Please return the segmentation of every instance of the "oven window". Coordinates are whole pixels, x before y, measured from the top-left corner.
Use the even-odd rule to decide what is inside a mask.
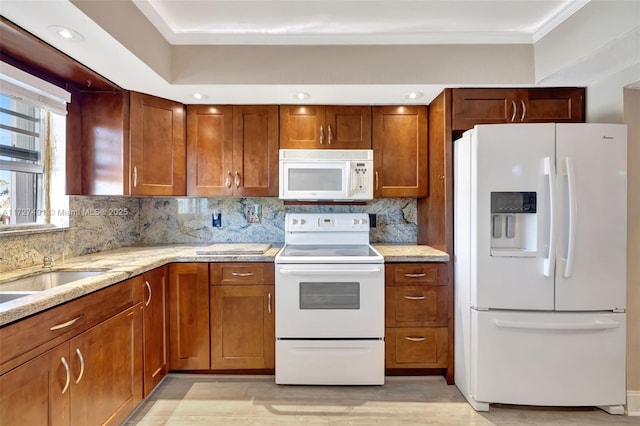
[[[360,309],[360,282],[300,282],[300,309]]]
[[[319,168],[315,169],[309,168],[292,168],[288,170],[288,191],[340,191],[342,188],[342,169],[338,168]]]

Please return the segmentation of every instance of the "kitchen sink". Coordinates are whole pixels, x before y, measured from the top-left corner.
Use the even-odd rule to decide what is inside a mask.
[[[104,271],[99,271],[93,270],[91,271],[49,271],[0,284],[0,303],[37,292],[45,290],[104,273]]]

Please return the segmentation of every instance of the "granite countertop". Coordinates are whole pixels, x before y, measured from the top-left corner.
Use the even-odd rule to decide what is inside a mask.
[[[141,247],[129,247],[95,253],[54,262],[51,270],[74,270],[78,271],[89,270],[104,271],[101,274],[32,294],[0,304],[0,326],[2,326],[101,289],[169,263],[180,262],[272,262],[282,246],[274,244],[216,244],[211,246],[194,246],[176,245]],[[384,257],[386,262],[440,262],[449,260],[448,254],[428,246],[410,245],[377,245],[373,245]],[[29,267],[0,274],[0,292],[2,284],[20,278],[43,273],[43,267]]]

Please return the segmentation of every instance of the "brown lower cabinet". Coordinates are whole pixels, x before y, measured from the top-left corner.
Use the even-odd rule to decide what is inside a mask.
[[[452,303],[450,299],[451,293],[447,263],[387,263],[385,269],[385,364],[388,370],[396,371],[420,369],[440,369],[449,383],[453,384],[453,344]]]
[[[4,344],[20,341],[33,323],[43,323],[47,330],[57,324],[57,317],[70,318],[68,328],[53,329],[56,334],[49,335],[31,351],[47,348],[32,359],[8,370],[0,376],[0,425],[66,425],[121,424],[142,400],[142,308],[134,280],[129,280],[0,329]],[[103,311],[110,309],[109,303],[101,304],[102,298],[117,296],[120,290],[125,295],[133,295],[133,298],[117,302],[125,305],[133,300],[137,303],[97,323],[92,323],[90,310]],[[2,360],[13,348],[3,349]],[[76,314],[77,306],[81,307],[82,316]],[[25,355],[15,353],[17,360]],[[10,365],[12,360],[8,359],[3,365]]]
[[[170,265],[169,308],[169,364],[170,370],[208,370],[210,365],[209,334],[209,294],[208,263],[176,263]]]
[[[211,294],[211,370],[218,370],[270,370],[275,368],[275,298],[274,263],[211,263],[210,268]]]
[[[143,323],[144,375],[143,379],[144,397],[147,397],[166,375],[168,371],[167,340],[168,316],[168,265],[143,273],[144,286]]]

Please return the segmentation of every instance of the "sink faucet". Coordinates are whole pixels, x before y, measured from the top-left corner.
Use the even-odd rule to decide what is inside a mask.
[[[52,266],[52,260],[51,256],[44,256],[43,261],[43,268],[51,268]]]

